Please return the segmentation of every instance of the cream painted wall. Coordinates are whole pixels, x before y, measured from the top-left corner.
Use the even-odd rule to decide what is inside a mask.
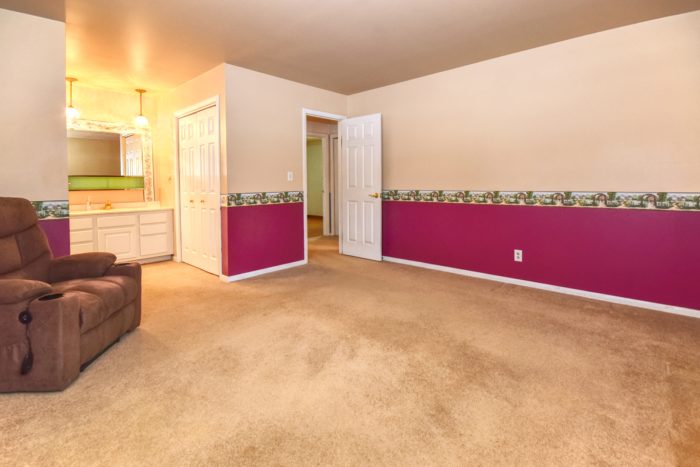
[[[700,191],[700,11],[651,21],[570,40],[350,96],[347,110],[354,116],[379,112],[383,113],[384,188],[400,189],[668,191]]]
[[[185,83],[169,93],[159,96],[157,125],[154,129],[154,150],[156,154],[155,161],[157,168],[156,179],[157,195],[162,205],[174,207],[176,188],[174,179],[177,158],[175,140],[175,112],[188,108],[210,98],[219,96],[220,105],[221,175],[221,187],[222,193],[227,193],[226,166],[227,131],[226,124],[226,88],[225,65],[221,64]]]
[[[0,76],[0,126],[2,133],[0,140],[0,196],[17,196],[36,201],[43,200],[68,200],[67,185],[67,159],[65,119],[65,23],[0,9],[0,62],[3,66]]]
[[[302,149],[305,142],[302,135],[302,107],[335,114],[346,115],[347,96],[230,65],[226,65],[228,149],[228,192],[247,192],[303,190],[302,165]],[[294,171],[294,181],[287,181],[287,171]]]
[[[74,106],[79,109],[81,119],[111,122],[121,122],[129,124],[133,124],[134,117],[139,113],[139,95],[135,92],[125,92],[96,87],[82,81],[77,81],[73,87]],[[157,95],[146,92],[143,97],[143,114],[149,118],[149,123],[152,128],[157,124],[158,113],[157,108]]]

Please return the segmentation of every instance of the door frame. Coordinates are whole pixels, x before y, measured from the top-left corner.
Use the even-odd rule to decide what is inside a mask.
[[[336,214],[332,220],[332,232],[340,237],[340,223],[339,219],[340,205],[339,200],[340,168],[340,134],[338,134],[329,136],[329,147],[330,149],[329,156],[334,173],[332,174],[331,179],[333,186],[333,209],[335,214]]]
[[[221,208],[221,182],[222,176],[225,172],[221,162],[223,159],[221,153],[221,111],[219,94],[199,102],[176,111],[173,113],[175,160],[173,171],[173,176],[175,191],[175,198],[174,219],[175,253],[173,260],[177,262],[182,262],[182,228],[180,214],[181,214],[180,177],[180,158],[179,135],[179,119],[186,117],[211,107],[216,107],[217,120],[218,162],[219,167],[218,188],[219,209],[217,211],[217,218],[219,229],[219,233],[216,237],[218,241],[218,253],[217,269],[219,278],[223,276],[222,267]]]
[[[303,233],[304,251],[304,263],[308,263],[308,235],[307,208],[308,202],[307,198],[308,192],[307,169],[307,117],[311,116],[339,122],[348,118],[343,115],[335,114],[306,108],[302,108],[301,114],[302,126],[302,167],[303,189],[303,221],[304,229]],[[340,212],[336,212],[336,216],[340,216]]]

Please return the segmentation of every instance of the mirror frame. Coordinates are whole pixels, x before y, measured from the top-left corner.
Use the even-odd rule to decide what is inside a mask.
[[[142,140],[143,164],[144,192],[144,202],[155,202],[154,191],[154,179],[153,166],[152,143],[151,132],[149,128],[142,128],[134,125],[121,122],[109,122],[81,119],[67,122],[67,129],[82,131],[88,131],[127,134],[137,134],[141,136]]]

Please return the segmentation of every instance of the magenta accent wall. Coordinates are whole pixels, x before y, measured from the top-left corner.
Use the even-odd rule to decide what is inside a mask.
[[[304,260],[304,244],[303,203],[276,204],[222,208],[222,267],[224,275],[231,276],[298,261]]]
[[[48,242],[54,257],[66,256],[70,254],[70,232],[69,219],[65,218],[60,219],[48,219],[40,220],[38,224],[46,234]]]
[[[700,310],[700,213],[671,211],[620,209],[514,206],[384,201],[383,206],[383,254],[387,256],[588,291]],[[513,262],[513,249],[523,249],[524,263]]]

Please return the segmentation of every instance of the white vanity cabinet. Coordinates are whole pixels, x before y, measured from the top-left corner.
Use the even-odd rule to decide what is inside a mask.
[[[168,260],[173,254],[173,227],[172,210],[150,210],[146,211],[109,213],[82,213],[70,216],[71,254],[97,251],[101,251],[114,253],[119,261],[129,260],[146,261]]]

